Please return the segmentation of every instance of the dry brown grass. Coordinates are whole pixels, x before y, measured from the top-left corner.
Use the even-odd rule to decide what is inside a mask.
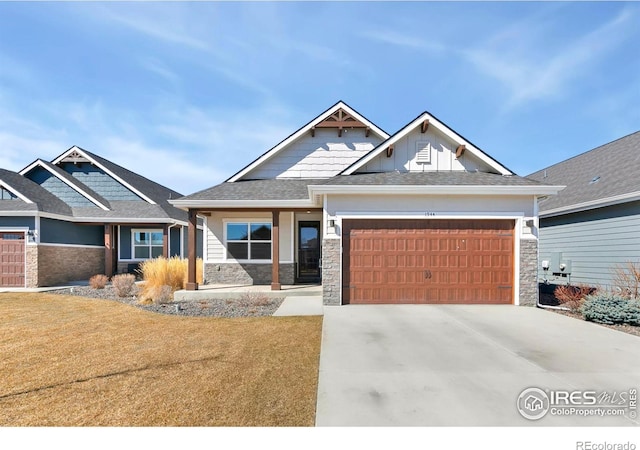
[[[312,426],[314,421],[321,331],[321,317],[277,317],[230,319],[208,318],[189,318],[155,314],[116,302],[91,300],[68,296],[0,293],[0,425],[7,426]]]

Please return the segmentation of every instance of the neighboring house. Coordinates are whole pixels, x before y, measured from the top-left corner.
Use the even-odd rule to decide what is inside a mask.
[[[540,201],[540,280],[555,284],[586,284],[592,286],[610,287],[612,280],[612,271],[616,265],[623,265],[630,261],[640,264],[640,135],[639,131],[529,175],[532,179],[551,184],[562,184],[568,186],[556,196]],[[541,268],[544,260],[548,270]]]
[[[366,303],[535,303],[537,298],[537,197],[554,194],[562,187],[545,185],[516,175],[426,111],[391,136],[343,102],[338,102],[221,184],[169,203],[189,211],[189,240],[193,247],[197,214],[205,217],[204,243],[205,283],[236,283],[271,284],[272,289],[280,289],[281,284],[322,282],[325,304]],[[190,253],[188,289],[195,289],[195,255]]]
[[[168,203],[168,199],[177,198],[182,195],[78,147],[72,147],[51,162],[37,160],[18,173],[0,169],[0,287],[33,287],[54,285],[88,278],[101,272],[109,276],[115,273],[130,272],[142,261],[157,256],[186,256],[187,214]]]

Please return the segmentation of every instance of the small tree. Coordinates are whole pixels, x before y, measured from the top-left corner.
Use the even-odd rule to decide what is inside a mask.
[[[623,264],[616,264],[612,270],[612,285],[619,291],[620,295],[627,298],[638,299],[640,292],[640,263],[635,263],[632,261],[628,261]]]

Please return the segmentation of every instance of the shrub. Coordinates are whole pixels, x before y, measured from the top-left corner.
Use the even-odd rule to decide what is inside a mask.
[[[176,257],[168,258],[161,257],[144,261],[140,266],[140,272],[144,281],[141,297],[154,299],[165,291],[161,289],[166,285],[170,290],[171,297],[176,290],[185,288],[187,280],[187,272],[188,264],[187,260]],[[202,284],[202,270],[203,264],[202,259],[198,259],[196,268],[197,282]]]
[[[143,303],[145,300],[148,304],[149,299],[152,303],[160,304],[170,303],[173,299],[173,294],[174,290],[170,286],[166,285],[160,286],[155,286],[150,289],[146,290],[146,298],[144,298]]]
[[[636,299],[639,297],[640,291],[640,264],[628,261],[624,264],[618,264],[613,267],[612,272],[612,285],[619,290],[621,295],[625,297]]]
[[[105,287],[108,282],[108,278],[106,275],[102,274],[98,274],[93,276],[92,276],[89,281],[89,285],[94,289],[104,289]]]
[[[122,274],[112,277],[112,284],[116,292],[119,297],[128,297],[133,295],[135,284],[136,277],[132,274]]]
[[[556,287],[553,294],[560,304],[570,309],[571,311],[578,312],[583,303],[586,296],[592,294],[595,290],[595,289],[585,285],[574,286],[566,285]]]
[[[619,295],[609,293],[601,294],[587,296],[581,310],[585,320],[590,321],[607,324],[627,324],[636,326],[640,325],[640,301],[626,298]]]

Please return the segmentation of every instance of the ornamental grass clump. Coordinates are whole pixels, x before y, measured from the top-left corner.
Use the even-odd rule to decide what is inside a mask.
[[[640,301],[623,297],[617,294],[607,293],[598,294],[587,296],[581,310],[585,320],[611,325],[616,324],[624,324],[640,326]]]
[[[107,276],[103,274],[99,274],[92,276],[89,280],[89,284],[91,288],[96,289],[104,289],[106,286],[109,280]]]
[[[140,266],[140,270],[144,283],[140,297],[142,301],[150,299],[157,303],[164,303],[172,300],[173,294],[176,290],[183,289],[186,285],[188,263],[186,259],[176,257],[168,258],[160,257],[144,261]],[[202,284],[202,260],[198,258],[196,268],[197,282]]]
[[[135,283],[136,277],[132,274],[120,274],[112,277],[112,284],[116,293],[120,297],[131,297],[134,293]]]

